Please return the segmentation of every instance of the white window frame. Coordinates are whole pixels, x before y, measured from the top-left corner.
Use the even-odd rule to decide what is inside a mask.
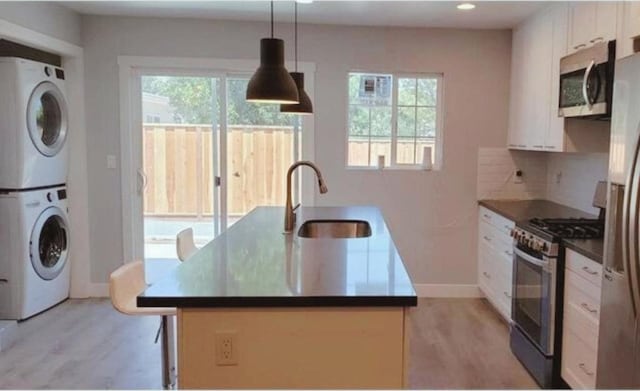
[[[140,145],[141,132],[139,130],[142,122],[141,97],[139,82],[141,74],[149,74],[158,69],[164,75],[172,75],[180,76],[195,75],[215,76],[221,73],[244,75],[253,73],[259,64],[259,60],[170,57],[118,56],[120,96],[120,136],[121,154],[120,158],[123,237],[123,259],[127,262],[143,257],[144,237],[143,220],[138,218],[143,212],[142,198],[139,191],[140,179],[136,174],[138,168],[142,167],[141,155],[132,147]],[[306,160],[314,160],[314,130],[315,116],[303,116],[301,120],[304,133],[299,144],[301,157]],[[315,180],[310,176],[301,176],[300,195],[306,205],[315,205]],[[313,102],[314,98],[315,63],[303,62],[298,64],[298,68],[305,73],[305,89]],[[220,156],[220,176],[226,181],[226,156],[223,151]],[[292,69],[294,64],[287,62],[287,68]],[[226,193],[221,192],[220,197],[226,197]],[[224,216],[226,210],[220,210]]]
[[[443,156],[443,127],[444,123],[443,119],[444,111],[444,72],[419,73],[397,72],[383,71],[379,70],[375,71],[349,70],[346,76],[346,108],[345,167],[351,170],[364,170],[379,169],[374,165],[363,166],[361,165],[349,165],[349,143],[350,131],[349,114],[351,103],[349,95],[349,78],[351,74],[358,73],[388,75],[392,75],[391,132],[391,148],[389,165],[383,168],[387,170],[410,170],[423,169],[422,163],[410,164],[397,164],[397,143],[398,139],[397,132],[398,90],[398,80],[402,78],[425,79],[430,78],[437,79],[438,86],[436,98],[436,132],[433,155],[433,170],[438,170],[442,168]],[[400,106],[403,107],[427,107],[418,105],[416,100],[416,106]],[[372,160],[370,164],[374,164]]]

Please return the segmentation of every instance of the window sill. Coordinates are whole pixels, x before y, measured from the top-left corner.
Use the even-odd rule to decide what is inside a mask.
[[[349,171],[422,171],[426,172],[433,171],[438,171],[437,168],[426,169],[420,165],[397,165],[395,166],[391,166],[380,169],[378,167],[368,166],[348,166],[345,168]]]

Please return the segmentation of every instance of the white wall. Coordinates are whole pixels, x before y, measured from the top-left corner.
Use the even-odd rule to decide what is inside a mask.
[[[0,4],[0,18],[58,39],[74,44],[79,45],[81,41],[81,18],[79,14],[65,7],[49,2],[3,1]]]
[[[316,63],[315,114],[315,159],[322,169],[331,191],[317,198],[319,205],[373,204],[381,207],[414,283],[475,284],[476,196],[477,152],[479,146],[503,146],[506,138],[511,35],[510,31],[378,28],[305,25],[300,28],[300,60]],[[120,179],[119,171],[106,169],[106,154],[119,155],[118,71],[117,60],[118,55],[204,57],[250,59],[258,59],[259,40],[269,32],[267,24],[200,20],[106,17],[83,17],[83,45],[85,49],[90,202],[92,281],[105,282],[109,273],[122,263]],[[425,72],[441,72],[445,73],[444,162],[442,172],[411,171],[371,171],[349,170],[345,168],[346,106],[346,81],[349,70]],[[292,25],[277,25],[275,34],[286,39],[291,55]]]

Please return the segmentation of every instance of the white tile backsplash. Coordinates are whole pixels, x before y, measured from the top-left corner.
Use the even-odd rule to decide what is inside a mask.
[[[503,148],[480,148],[478,155],[477,199],[523,199],[544,198],[546,194],[546,188],[547,174],[545,153],[514,151]],[[515,183],[514,179],[516,170],[522,170],[522,183]]]
[[[598,181],[607,179],[609,153],[592,153],[588,154],[568,153],[550,153],[547,159],[547,199],[559,203],[571,206],[587,212],[596,214],[600,211],[592,206],[594,192]]]
[[[601,180],[606,180],[608,167],[608,153],[548,153],[524,151],[514,151],[503,148],[480,148],[478,155],[477,199],[546,199],[576,208],[591,213],[598,213],[597,209],[592,207],[592,201],[596,183]],[[523,170],[523,183],[519,184],[514,183],[514,176],[517,169]]]

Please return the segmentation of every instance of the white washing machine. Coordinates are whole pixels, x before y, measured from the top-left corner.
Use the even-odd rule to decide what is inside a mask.
[[[67,102],[65,96],[65,75],[62,69],[46,64],[19,58],[8,57],[0,59],[0,189],[25,189],[64,184],[67,182],[68,154],[67,140],[68,124]]]
[[[0,193],[0,319],[25,319],[45,310],[66,299],[69,295],[70,283],[69,244],[69,228],[67,212],[67,196],[65,187],[55,187],[46,189],[5,193]]]

